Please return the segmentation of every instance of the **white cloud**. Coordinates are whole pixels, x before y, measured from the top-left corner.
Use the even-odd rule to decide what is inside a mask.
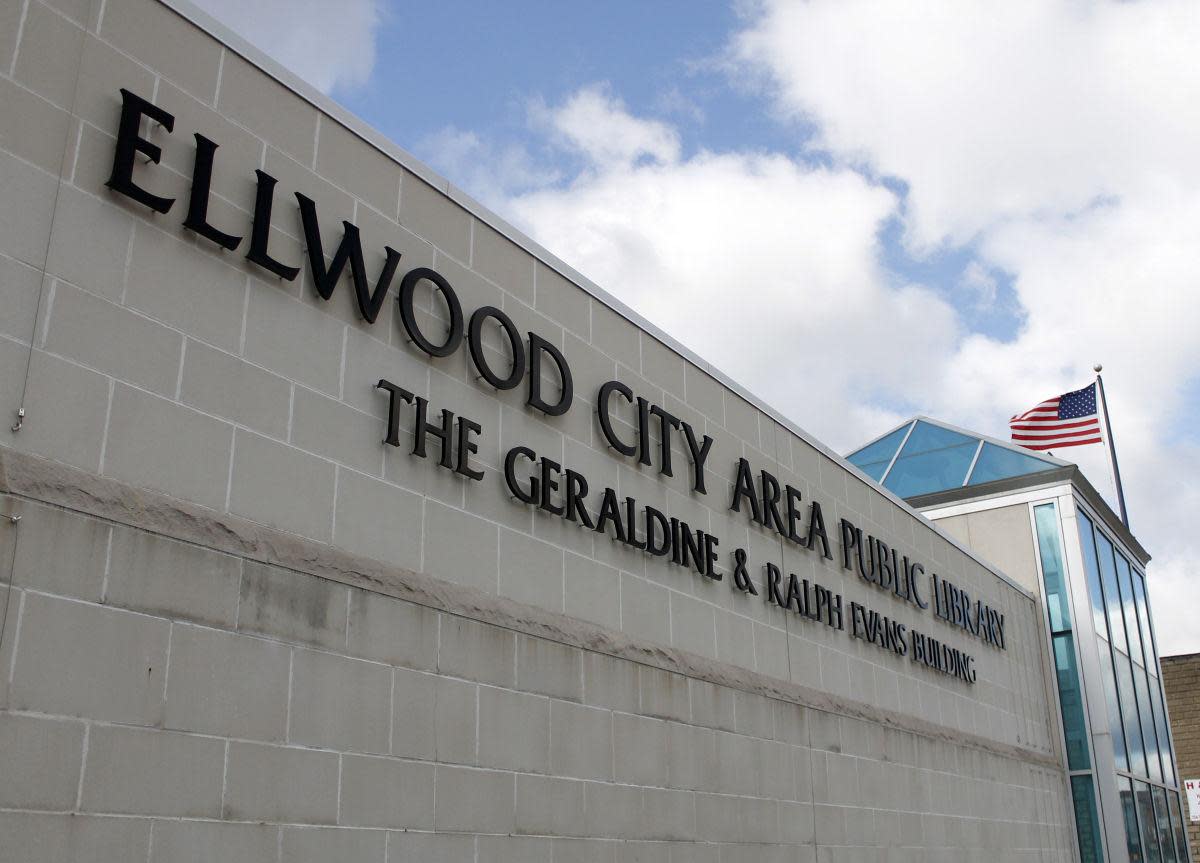
[[[827,430],[834,415],[840,429],[862,436],[878,422],[879,411],[866,405],[871,393],[929,377],[959,335],[954,311],[932,292],[915,284],[893,290],[876,262],[878,230],[898,206],[894,193],[850,170],[810,167],[781,155],[701,152],[684,158],[675,129],[633,116],[602,88],[592,87],[541,113],[541,122],[587,162],[571,181],[512,196],[501,206],[542,242],[718,366],[799,421],[812,420],[818,434]]]
[[[1165,174],[1190,177],[1189,187],[1196,188],[1195,145],[1200,119],[1186,107],[1200,100],[1200,76],[1195,75],[1195,46],[1200,38],[1200,6],[1183,0],[1123,3],[1106,0],[1026,0],[913,3],[894,0],[824,0],[803,3],[769,0],[733,45],[736,58],[769,75],[780,112],[816,121],[820,144],[845,158],[864,160],[878,170],[903,178],[911,185],[909,228],[918,247],[949,239],[960,243],[1009,220],[1084,210],[1100,196],[1122,195]]]
[[[509,195],[554,184],[563,178],[558,170],[539,163],[524,146],[517,144],[500,147],[472,132],[450,127],[446,127],[420,141],[415,148],[416,152],[439,170],[451,177],[474,197],[493,207],[501,205]]]
[[[324,92],[361,86],[369,79],[376,57],[376,32],[382,22],[382,0],[218,0],[195,0],[200,7],[299,76]]]
[[[977,309],[986,309],[996,305],[998,294],[998,286],[996,277],[977,261],[971,261],[965,269],[959,281],[959,287],[970,299],[972,305]]]
[[[552,131],[566,145],[588,158],[589,164],[600,170],[618,168],[640,162],[670,163],[678,160],[680,152],[679,136],[675,129],[662,122],[635,117],[601,84],[580,89],[560,107],[550,109],[543,105],[535,105],[532,111],[534,121]]]
[[[1163,651],[1200,649],[1200,636],[1183,627],[1180,609],[1200,610],[1182,574],[1197,550],[1190,515],[1200,500],[1194,487],[1200,468],[1194,433],[1175,434],[1197,407],[1185,401],[1186,386],[1200,367],[1200,222],[1200,116],[1186,108],[1200,97],[1194,46],[1200,43],[1200,6],[1175,0],[1134,3],[1028,0],[917,4],[876,0],[763,4],[734,42],[733,55],[768,81],[779,112],[815,125],[818,143],[840,160],[900,178],[909,185],[905,222],[909,246],[916,251],[974,240],[986,264],[1013,273],[1016,297],[1027,318],[1015,341],[1004,343],[976,334],[938,360],[941,381],[921,395],[935,414],[982,429],[1001,433],[1006,415],[1089,380],[1093,361],[1103,361],[1134,529],[1162,563],[1150,569]],[[1105,453],[1095,446],[1073,452],[1100,490],[1110,489]]]

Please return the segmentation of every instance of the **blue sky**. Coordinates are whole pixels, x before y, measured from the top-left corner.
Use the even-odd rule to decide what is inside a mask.
[[[514,2],[498,4],[450,0],[383,6],[376,38],[378,58],[368,83],[334,88],[332,95],[364,119],[475,195],[484,196],[439,150],[436,136],[445,129],[468,130],[497,147],[516,146],[528,150],[542,167],[568,177],[579,170],[578,160],[530,131],[530,104],[559,104],[581,88],[601,82],[620,97],[632,114],[664,119],[680,133],[684,150],[784,152],[801,163],[829,165],[830,154],[813,144],[812,125],[803,118],[782,116],[766,99],[759,83],[729,63],[728,38],[744,22],[733,3],[673,1],[597,3]],[[893,218],[880,231],[880,260],[897,282],[919,281],[938,291],[960,313],[970,329],[1003,339],[1012,338],[1021,319],[1007,274],[978,262],[973,245],[948,245],[913,256],[904,247],[902,218]],[[956,290],[973,261],[999,283],[1000,301],[981,307],[973,295]],[[903,202],[906,186],[902,179],[877,176],[865,165],[862,174],[893,189]]]
[[[1189,0],[1019,0],[916,4],[903,0],[761,0],[580,3],[357,0],[199,0],[205,8],[834,448],[846,452],[919,412],[1003,438],[1009,417],[1048,397],[1088,384],[1093,362],[1102,361],[1134,528],[1155,555],[1153,597],[1169,651],[1200,649],[1191,579],[1200,547],[1189,518],[1200,502],[1200,204],[1200,117],[1194,46],[1200,43],[1200,6]],[[1113,497],[1105,451],[1096,445],[1070,452],[1102,493]]]
[[[635,113],[667,114],[677,121],[689,148],[788,148],[796,143],[793,132],[781,129],[754,95],[730,86],[729,77],[718,68],[728,38],[739,19],[728,3],[671,1],[598,3],[517,2],[488,4],[459,0],[442,3],[408,3],[384,9],[378,39],[380,55],[369,86],[335,91],[336,97],[399,142],[412,146],[445,126],[468,128],[492,138],[520,138],[526,135],[524,116],[529,101],[540,96],[552,104],[586,84],[607,81]]]

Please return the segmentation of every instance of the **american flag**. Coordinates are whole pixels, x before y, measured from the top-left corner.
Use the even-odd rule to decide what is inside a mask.
[[[1042,402],[1026,412],[1011,418],[1010,423],[1012,440],[1023,447],[1034,450],[1048,450],[1064,447],[1101,443],[1101,437],[1097,404],[1096,383],[1085,388],[1064,394]]]

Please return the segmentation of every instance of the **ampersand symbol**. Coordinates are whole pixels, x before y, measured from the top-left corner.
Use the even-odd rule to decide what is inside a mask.
[[[757,595],[757,591],[753,584],[746,566],[747,558],[747,553],[743,548],[738,548],[733,551],[734,561],[733,579],[736,587],[742,591]]]

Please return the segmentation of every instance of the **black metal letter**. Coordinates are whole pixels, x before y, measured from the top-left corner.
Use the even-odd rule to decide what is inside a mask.
[[[207,214],[211,185],[212,165],[217,144],[198,133],[194,134],[197,145],[193,171],[188,214],[184,222],[184,227],[194,231],[229,251],[235,250],[243,238],[222,232],[207,222]]]
[[[250,246],[246,258],[287,281],[295,280],[300,268],[286,265],[272,257],[268,251],[271,217],[273,206],[273,193],[277,179],[256,168],[255,172],[258,180]]]
[[[536,453],[527,446],[517,446],[508,451],[505,457],[504,468],[504,473],[506,485],[513,496],[524,503],[535,503],[538,499],[539,494],[538,481],[536,477],[530,477],[530,490],[527,492],[521,489],[517,483],[515,472],[515,465],[518,457],[523,457],[536,462]]]
[[[155,195],[134,183],[133,176],[136,153],[141,152],[153,163],[159,163],[161,156],[161,148],[140,136],[140,122],[143,115],[162,125],[169,132],[173,130],[174,118],[172,114],[121,87],[122,107],[112,170],[106,186],[162,214],[168,213],[175,199]]]
[[[516,327],[510,318],[500,309],[490,306],[484,306],[477,309],[470,318],[468,329],[468,346],[471,358],[478,372],[489,384],[498,390],[508,390],[517,386],[524,375],[526,361],[524,344]],[[482,327],[489,317],[495,319],[504,331],[509,341],[512,352],[513,360],[511,371],[507,377],[501,377],[494,372],[488,363],[482,340]]]
[[[531,331],[529,337],[529,386],[527,404],[551,416],[563,415],[570,408],[573,398],[573,384],[571,372],[564,356],[554,345]],[[557,367],[561,383],[560,399],[554,404],[549,404],[541,397],[541,356],[548,354]]]
[[[733,495],[733,500],[730,508],[734,511],[741,511],[741,502],[743,498],[749,500],[751,517],[754,521],[762,523],[762,517],[754,486],[749,463],[745,458],[739,458],[737,473]]]
[[[660,450],[661,456],[660,473],[667,476],[673,476],[671,452],[671,430],[680,428],[680,420],[657,405],[651,405],[650,414],[658,418],[660,426]]]
[[[399,447],[399,424],[398,399],[408,403],[412,402],[414,394],[403,388],[385,379],[380,379],[376,387],[384,390],[388,393],[389,399],[387,427],[387,436],[383,442],[389,445]]]
[[[702,436],[702,444],[698,444],[692,426],[686,422],[681,422],[694,466],[694,479],[693,488],[696,492],[706,494],[704,474],[704,466],[713,443],[713,438],[707,435]]]
[[[454,423],[454,413],[448,409],[441,409],[441,424],[428,422],[428,400],[418,396],[416,400],[416,415],[413,454],[423,458],[427,456],[425,439],[427,435],[438,438],[441,448],[440,466],[453,469],[452,436]]]
[[[342,240],[327,271],[315,205],[311,199],[297,192],[309,262],[314,284],[322,299],[329,300],[348,261],[360,314],[369,323],[374,323],[382,306],[401,257],[400,253],[385,245],[386,258],[373,293],[369,291],[358,226],[343,220],[344,231]]]
[[[463,336],[463,312],[456,294],[446,279],[431,268],[420,267],[408,272],[402,281],[398,300],[403,324],[408,336],[421,350],[434,357],[447,357],[458,348]],[[441,293],[446,304],[450,318],[450,326],[444,343],[440,345],[433,344],[424,334],[418,325],[413,302],[416,286],[423,279],[432,282]]]
[[[597,405],[599,420],[602,432],[609,445],[618,452],[626,456],[633,456],[637,451],[637,446],[633,444],[626,444],[618,438],[613,428],[610,413],[611,393],[616,392],[622,395],[628,402],[633,403],[634,399],[632,391],[626,384],[616,380],[606,382],[601,386],[597,399]]]
[[[469,455],[478,452],[478,444],[469,437],[482,431],[481,424],[460,415],[457,421],[457,460],[455,468],[455,472],[474,480],[481,480],[485,475],[483,471],[472,468],[469,463]]]

